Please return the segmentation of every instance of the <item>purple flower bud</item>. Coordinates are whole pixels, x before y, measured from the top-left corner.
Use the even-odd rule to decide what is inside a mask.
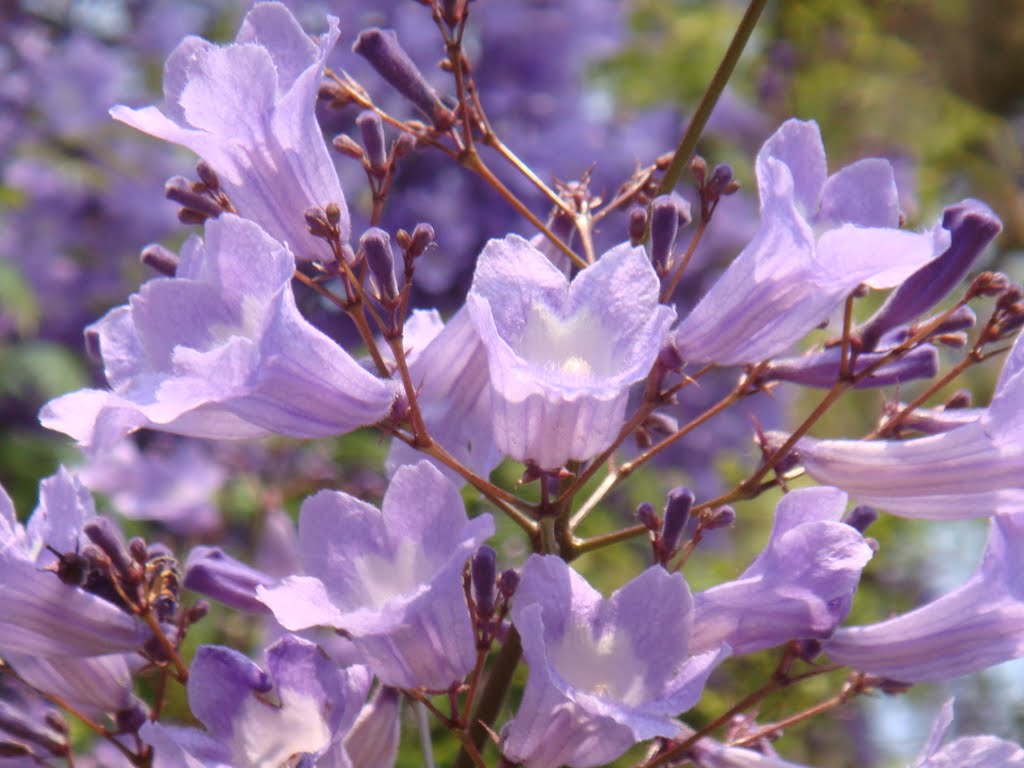
[[[456,26],[464,17],[468,0],[442,0],[441,4],[442,10],[442,16],[447,24],[452,27]]]
[[[713,530],[731,526],[735,523],[736,517],[734,509],[729,506],[723,506],[714,510],[704,518],[704,530]]]
[[[100,338],[98,330],[93,327],[87,327],[83,333],[83,337],[85,352],[90,359],[96,362],[102,361]]]
[[[507,569],[500,574],[498,578],[498,588],[500,593],[505,600],[509,600],[515,593],[518,587],[520,580],[520,576],[518,572],[512,569]]]
[[[186,563],[183,584],[186,588],[212,598],[238,610],[259,613],[270,613],[269,609],[256,597],[256,586],[273,584],[276,580],[271,576],[256,570],[224,553],[220,548],[199,546],[191,551]]]
[[[947,318],[937,325],[933,333],[940,334],[970,330],[977,323],[977,314],[968,306],[962,306],[950,314]],[[933,320],[930,318],[921,322],[920,325],[927,325]]]
[[[628,228],[629,238],[631,245],[635,246],[643,242],[646,231],[647,221],[647,209],[641,206],[636,206],[629,211]]]
[[[203,184],[212,191],[217,191],[220,187],[219,178],[211,166],[204,160],[199,160],[196,166],[197,175]]]
[[[412,133],[406,132],[402,132],[395,140],[392,145],[392,153],[395,159],[400,158],[408,154],[414,150],[416,146],[416,138]]]
[[[857,505],[846,517],[844,522],[863,534],[869,526],[877,519],[878,515],[874,508],[866,505]]]
[[[730,165],[726,164],[720,164],[715,166],[704,188],[704,193],[710,203],[717,203],[722,196],[727,196],[735,193],[738,189],[738,183],[735,181],[733,171]]]
[[[115,716],[115,722],[117,726],[117,732],[122,733],[134,733],[138,731],[147,720],[147,713],[141,701],[135,699],[130,707],[118,711]]]
[[[203,217],[214,218],[218,217],[223,211],[222,207],[207,195],[194,191],[189,181],[181,176],[174,176],[165,183],[164,194],[168,199],[181,205],[186,211],[191,212]]]
[[[362,160],[364,156],[364,151],[362,147],[350,137],[344,134],[338,134],[332,141],[332,146],[344,155],[355,159]]]
[[[485,545],[478,549],[472,560],[471,570],[474,600],[478,614],[483,617],[489,617],[493,615],[495,603],[496,553],[494,549]]]
[[[160,244],[154,243],[145,247],[140,254],[140,261],[147,266],[168,277],[174,277],[176,273],[178,265],[178,256]]]
[[[388,233],[376,227],[372,227],[365,232],[360,239],[360,246],[372,275],[383,298],[394,299],[399,295],[394,266],[394,257]]]
[[[370,28],[360,33],[353,47],[353,51],[367,60],[373,67],[388,83],[425,113],[436,125],[444,114],[451,114],[441,103],[436,93],[399,43],[395,31]]]
[[[366,110],[357,117],[356,122],[359,129],[362,142],[370,168],[376,171],[383,171],[387,163],[383,124],[379,115],[371,110]]]
[[[408,251],[410,258],[416,258],[424,253],[429,246],[434,242],[435,234],[433,227],[429,224],[425,223],[421,223],[416,225],[411,236],[410,245]]]
[[[635,512],[635,516],[641,524],[643,524],[649,531],[656,532],[661,526],[661,520],[652,504],[646,501],[640,503]]]
[[[651,259],[657,270],[664,270],[667,266],[671,257],[679,226],[679,217],[676,206],[669,194],[655,198],[652,204],[651,229]]]
[[[669,492],[664,514],[664,522],[661,537],[664,552],[669,556],[678,550],[685,527],[695,500],[694,494],[688,489],[684,487],[677,487]]]
[[[799,357],[778,359],[767,366],[762,373],[763,381],[788,381],[810,387],[829,388],[838,380],[841,362],[841,349],[837,346],[822,351]],[[862,378],[855,384],[855,388],[862,389],[892,385],[917,379],[930,378],[937,374],[939,362],[937,349],[930,345],[922,345],[903,356],[882,366],[871,374]],[[858,354],[852,367],[852,372],[855,376],[882,359],[888,353],[880,352]]]
[[[144,540],[140,537],[136,536],[131,538],[128,543],[128,550],[132,557],[137,563],[144,564],[149,557],[148,549]]]
[[[139,576],[134,566],[133,559],[129,553],[114,523],[105,517],[96,517],[87,521],[83,526],[83,532],[110,560],[115,570],[125,579],[132,580]]]
[[[884,333],[890,329],[910,321],[935,305],[961,281],[982,251],[1001,230],[1001,222],[990,208],[979,201],[968,199],[945,210],[941,226],[951,232],[950,245],[946,251],[913,274],[888,297],[882,307],[857,330],[865,351],[873,350]]]
[[[954,409],[969,408],[972,404],[972,393],[970,390],[962,389],[954,393],[947,401],[944,405],[945,409]]]

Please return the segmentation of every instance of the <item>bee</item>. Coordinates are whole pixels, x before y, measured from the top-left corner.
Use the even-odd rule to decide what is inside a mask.
[[[146,602],[154,608],[160,622],[169,621],[177,610],[180,594],[180,572],[178,561],[170,554],[159,553],[148,558],[145,564],[144,577]]]

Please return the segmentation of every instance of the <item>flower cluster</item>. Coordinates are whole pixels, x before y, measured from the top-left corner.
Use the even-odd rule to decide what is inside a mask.
[[[198,154],[197,181],[174,176],[165,187],[183,222],[202,226],[177,251],[151,245],[143,260],[161,273],[84,330],[87,347],[102,363],[107,388],[82,388],[49,400],[38,414],[41,424],[76,440],[84,460],[41,482],[38,507],[22,525],[7,494],[0,494],[0,765],[75,763],[68,726],[52,707],[78,717],[96,736],[94,764],[216,768],[389,766],[399,759],[403,702],[416,712],[426,764],[433,764],[432,738],[449,738],[456,767],[596,768],[634,753],[639,765],[790,766],[769,743],[787,728],[864,694],[966,675],[1024,655],[1024,585],[1016,569],[1024,547],[1024,290],[1001,273],[983,272],[961,285],[1002,224],[984,203],[964,199],[921,232],[904,227],[893,167],[877,157],[829,173],[822,138],[814,121],[787,120],[766,138],[754,164],[760,206],[746,243],[696,300],[678,286],[697,269],[691,258],[739,185],[728,166],[690,160],[692,205],[677,194],[670,159],[636,172],[605,200],[591,189],[587,162],[552,188],[507,148],[484,86],[498,74],[471,61],[475,3],[436,1],[413,25],[444,50],[451,80],[426,77],[393,30],[365,29],[352,47],[395,92],[379,96],[330,60],[345,25],[328,16],[312,37],[282,2],[257,3],[227,45],[187,36],[166,60],[162,107],[113,107],[116,120]],[[980,567],[962,587],[883,622],[846,627],[865,570],[887,554],[865,531],[880,513],[933,520],[987,517],[990,534]],[[788,430],[750,428],[761,456],[736,486],[716,496],[654,481],[640,492],[667,497],[663,512],[645,500],[628,522],[616,516],[628,478],[654,459],[678,464],[671,449],[734,406],[799,387],[827,389],[820,403]],[[443,217],[398,230],[383,215],[416,161],[455,159],[537,230],[532,240],[498,229],[480,250],[447,254]],[[695,592],[682,572],[705,539],[725,550],[745,523],[742,505],[775,490],[766,542],[747,568]],[[810,437],[822,415],[853,388],[910,385],[913,399],[886,403],[879,426],[860,440]],[[994,737],[965,737],[940,746],[953,717],[950,701],[915,766],[1024,766],[1024,750]],[[752,710],[774,691],[843,670],[832,698],[759,726]],[[764,650],[779,658],[769,680],[749,681],[736,707],[691,718],[709,688]],[[419,305],[430,263],[472,261],[472,276],[452,315]],[[990,405],[927,402],[966,369],[1006,353]],[[606,599],[583,575],[598,576],[584,555],[617,546],[650,560]],[[137,530],[164,536],[172,545],[125,535],[111,516],[96,514],[94,490]],[[593,234],[606,213],[626,214],[618,243],[601,252]],[[360,198],[359,172],[373,202],[366,231],[345,201]],[[367,432],[389,441],[385,481],[372,463]],[[343,132],[328,145],[322,126],[348,111],[358,140]],[[718,402],[692,413],[685,398],[704,384]],[[942,350],[966,350],[945,375]],[[870,315],[860,299],[891,289]],[[802,475],[819,485],[790,487]]]

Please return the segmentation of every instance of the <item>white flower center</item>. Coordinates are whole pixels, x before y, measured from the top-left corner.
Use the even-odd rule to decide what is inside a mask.
[[[393,555],[368,554],[353,563],[364,589],[365,597],[365,607],[380,608],[390,600],[413,592],[429,582],[435,570],[435,565],[428,558],[423,549],[413,539],[405,538],[399,540],[397,548]]]
[[[549,648],[549,658],[557,671],[566,682],[583,691],[627,704],[636,705],[643,701],[646,688],[644,677],[646,666],[635,655],[630,638],[623,631],[610,628],[598,637],[594,637],[588,625],[570,624],[560,644]]]
[[[614,369],[614,359],[601,320],[591,311],[585,308],[569,318],[561,318],[546,305],[539,301],[531,306],[524,331],[515,351],[526,360],[549,369],[553,372],[581,383],[588,382],[594,378],[610,375]]]
[[[303,696],[293,690],[284,690],[280,692],[281,706],[275,707],[252,696],[247,697],[237,717],[233,741],[236,764],[243,768],[279,768],[295,755],[319,750],[329,742],[331,734],[327,723],[317,701],[310,697]]]

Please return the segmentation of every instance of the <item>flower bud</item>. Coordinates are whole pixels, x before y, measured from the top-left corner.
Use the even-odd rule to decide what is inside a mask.
[[[87,521],[83,526],[83,532],[109,559],[115,571],[128,581],[138,580],[138,573],[131,557],[114,523],[105,517],[95,517]]]
[[[416,146],[416,139],[415,135],[409,132],[402,132],[393,142],[391,151],[394,158],[398,159],[408,154],[414,150]]]
[[[360,33],[352,50],[367,60],[373,67],[387,82],[428,116],[437,127],[441,128],[444,122],[451,119],[451,113],[441,103],[436,93],[399,43],[396,34],[393,30],[384,30],[377,28],[369,28]]]
[[[197,175],[203,184],[211,191],[216,191],[220,189],[219,179],[212,167],[204,160],[200,160],[196,166]]]
[[[194,191],[188,180],[181,176],[177,176],[170,179],[165,183],[164,191],[165,197],[181,205],[185,211],[192,215],[207,218],[216,218],[223,212],[223,208],[207,195]]]
[[[731,526],[735,523],[736,515],[734,509],[729,506],[722,506],[712,511],[704,518],[704,530],[712,530]]]
[[[694,494],[688,489],[684,487],[678,487],[669,492],[664,514],[664,522],[661,534],[661,539],[664,552],[669,556],[678,550],[695,498]]]
[[[380,292],[382,298],[395,299],[398,295],[398,288],[395,272],[394,257],[388,233],[376,227],[372,227],[365,232],[360,239],[360,247],[366,259],[367,264]]]
[[[863,505],[857,505],[845,518],[844,522],[863,534],[869,526],[877,519],[878,515],[875,509],[869,506]]]
[[[634,513],[639,522],[652,532],[657,532],[661,525],[661,520],[654,508],[650,503],[645,501],[640,503]]]
[[[355,159],[362,160],[364,157],[364,151],[362,147],[350,137],[344,134],[339,134],[332,139],[332,145],[342,154]]]
[[[679,218],[676,206],[670,195],[663,195],[654,199],[652,204],[651,225],[651,260],[657,270],[661,271],[665,269],[669,263],[679,227]]]
[[[147,266],[168,277],[174,277],[179,263],[178,256],[168,249],[157,243],[153,243],[145,247],[140,254],[140,261]]]
[[[646,231],[647,221],[647,209],[641,206],[636,206],[630,210],[628,222],[628,232],[631,245],[635,246],[643,242]]]
[[[356,122],[359,129],[363,147],[365,148],[366,158],[371,169],[377,172],[383,172],[387,164],[384,130],[380,116],[372,110],[366,110],[357,117]]]
[[[478,549],[471,562],[471,572],[473,591],[473,597],[477,612],[482,617],[487,618],[494,614],[495,600],[496,568],[496,553],[493,548],[483,545]]]
[[[430,224],[424,223],[420,223],[415,227],[411,236],[411,241],[408,251],[410,258],[416,258],[423,254],[430,245],[434,242],[435,236],[434,229]]]
[[[520,577],[519,573],[512,569],[507,569],[500,574],[498,578],[498,588],[501,595],[506,601],[513,597],[520,581]]]

